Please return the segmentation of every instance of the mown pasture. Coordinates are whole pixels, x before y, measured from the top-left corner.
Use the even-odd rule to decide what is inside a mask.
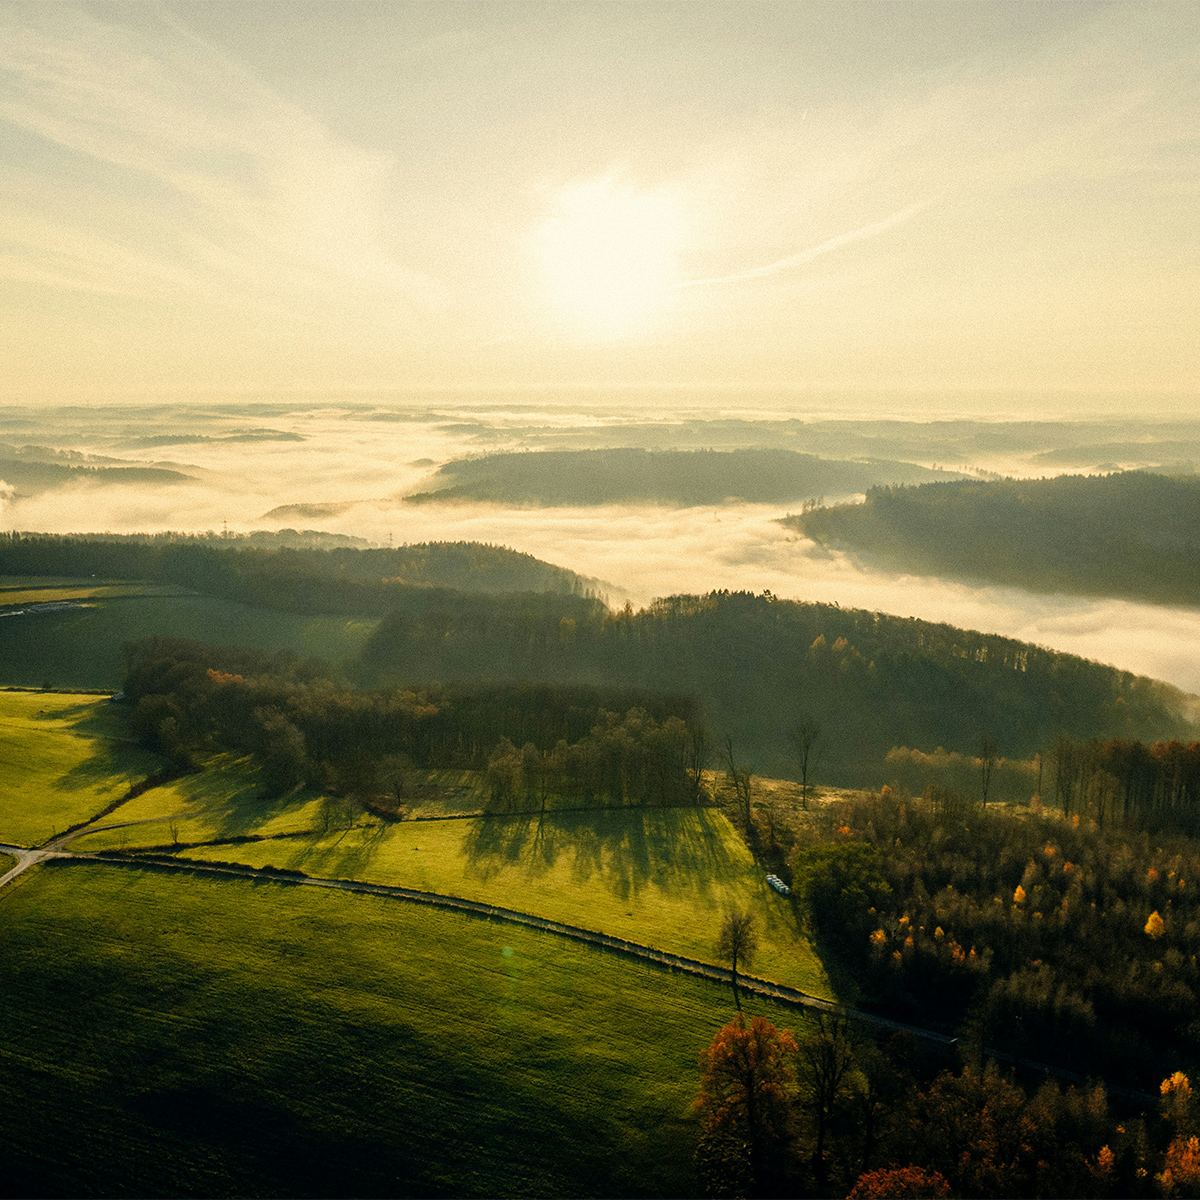
[[[0,1126],[5,1130],[5,1191],[23,1195],[695,1195],[691,1158],[697,1131],[689,1107],[698,1083],[697,1055],[731,1013],[731,993],[721,985],[653,968],[546,933],[377,898],[264,882],[77,863],[38,866],[0,897],[0,1063]],[[751,999],[750,1009],[794,1025],[796,1012]]]
[[[310,875],[400,885],[508,907],[711,962],[723,912],[733,907],[748,908],[759,916],[760,946],[754,972],[822,996],[833,996],[829,981],[804,931],[796,903],[774,893],[726,816],[713,810],[617,808],[602,810],[428,821],[358,827],[270,841],[187,850],[187,856],[301,870]]]
[[[0,841],[34,847],[93,815],[124,794],[133,782],[141,779],[161,766],[161,759],[128,742],[125,719],[105,698],[67,694],[0,691]]]
[[[0,604],[5,607],[67,601],[87,601],[147,595],[166,596],[185,594],[177,586],[117,581],[87,581],[67,578],[49,581],[35,577],[0,576]]]
[[[132,798],[98,825],[100,832],[83,833],[69,843],[71,850],[85,852],[101,849],[119,849],[200,842],[251,835],[264,836],[321,830],[328,818],[317,793],[310,790],[296,791],[283,798],[266,799],[262,796],[261,771],[250,757],[238,757],[226,753],[210,757],[200,773],[185,775]]]
[[[481,776],[468,772],[436,772],[437,801],[428,799],[422,811],[433,814],[445,802],[441,818],[384,823],[308,789],[277,799],[262,798],[258,769],[250,759],[215,755],[200,772],[144,791],[98,822],[100,832],[81,832],[70,845],[77,852],[183,846],[188,857],[299,869],[310,875],[406,886],[512,908],[712,962],[721,913],[735,907],[752,909],[760,918],[761,947],[754,969],[764,976],[828,997],[834,992],[805,931],[795,902],[775,894],[727,818],[715,809],[616,808],[456,818],[456,814],[481,808],[486,799]],[[125,712],[107,701],[57,694],[0,692],[0,716],[6,736],[0,746],[9,766],[0,785],[0,841],[34,846],[98,813],[162,763],[125,740]],[[263,838],[231,846],[226,838]]]

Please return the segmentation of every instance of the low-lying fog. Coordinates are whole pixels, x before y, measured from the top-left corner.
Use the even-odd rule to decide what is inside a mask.
[[[1090,657],[1200,692],[1200,611],[1111,600],[1045,595],[888,573],[822,548],[775,523],[787,507],[730,503],[714,508],[633,507],[507,508],[470,504],[405,505],[399,497],[418,490],[437,465],[462,454],[535,447],[654,446],[676,448],[774,445],[838,458],[891,458],[951,468],[1029,475],[1143,465],[1177,468],[1200,458],[1200,422],[1139,426],[1118,422],[1064,423],[890,422],[698,411],[664,420],[640,421],[635,413],[448,406],[417,411],[363,407],[311,410],[265,405],[198,411],[178,407],[145,409],[6,410],[0,414],[0,482],[5,461],[36,459],[78,465],[161,464],[192,477],[186,481],[154,486],[76,480],[37,491],[0,485],[0,521],[6,529],[64,532],[308,528],[351,534],[382,544],[439,540],[475,540],[505,544],[607,582],[610,601],[644,603],[655,596],[720,588],[751,590],[914,616],[1011,636]]]

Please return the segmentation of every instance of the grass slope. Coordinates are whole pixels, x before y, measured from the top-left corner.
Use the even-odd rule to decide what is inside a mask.
[[[80,580],[65,580],[48,583],[32,578],[0,576],[0,606],[14,606],[69,600],[81,601],[142,595],[174,595],[179,593],[179,589],[170,585],[158,585],[123,582],[108,583]]]
[[[6,1143],[4,1190],[19,1195],[685,1195],[697,1192],[691,1162],[698,1052],[730,1014],[730,994],[718,985],[654,970],[545,934],[363,896],[82,865],[40,867],[4,897],[0,938],[0,1123]],[[794,1025],[795,1014],[752,1000],[752,1009]]]
[[[118,849],[204,841],[248,835],[270,835],[321,829],[323,818],[319,796],[312,792],[298,792],[276,801],[261,798],[260,772],[251,759],[222,754],[208,761],[202,773],[184,777],[145,792],[126,803],[100,823],[101,832],[82,834],[71,842],[70,849],[82,852],[104,849]]]
[[[161,760],[123,740],[125,729],[123,716],[104,699],[58,694],[0,692],[0,840],[13,844],[35,846],[96,813],[127,790],[130,783],[157,769]]]
[[[760,917],[761,946],[755,969],[761,975],[831,997],[831,986],[807,938],[795,903],[774,893],[726,817],[714,811],[615,809],[589,812],[548,814],[539,826],[538,818],[522,816],[415,822],[352,829],[285,840],[187,851],[193,857],[293,868],[314,875],[402,885],[499,905],[596,930],[707,961],[715,959],[713,946],[722,912],[733,907],[750,909]]]
[[[190,637],[215,644],[247,644],[271,650],[289,647],[301,654],[337,662],[357,655],[376,624],[376,620],[328,616],[310,616],[267,610],[203,595],[160,595],[164,588],[157,585],[131,585],[130,594],[91,602],[88,607],[49,613],[32,613],[0,620],[0,662],[3,673],[2,683],[36,686],[48,681],[57,686],[119,688],[123,673],[121,650],[123,643],[156,634]]]

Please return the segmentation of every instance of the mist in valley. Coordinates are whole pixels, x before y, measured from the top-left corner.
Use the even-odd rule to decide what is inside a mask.
[[[807,504],[854,501],[853,493],[806,496],[775,504],[747,503],[732,496],[716,504],[502,504],[465,501],[410,503],[449,461],[498,453],[626,447],[654,450],[789,450],[850,464],[914,464],[944,478],[1038,477],[1070,472],[1139,468],[1178,473],[1200,459],[1200,423],[1177,417],[1138,422],[1109,417],[1074,421],[986,420],[954,414],[923,421],[856,414],[693,407],[641,418],[634,409],[470,400],[435,405],[270,403],[7,409],[0,424],[0,464],[45,464],[75,472],[33,485],[0,480],[4,529],[47,532],[248,532],[288,528],[345,534],[379,546],[462,539],[509,546],[592,578],[609,604],[643,606],[656,597],[721,589],[750,591],[911,616],[1005,635],[1088,657],[1200,693],[1200,613],[1193,609],[976,584],[885,569],[864,556],[818,544],[778,522]],[[169,480],[124,481],[121,471],[149,467],[173,473]]]

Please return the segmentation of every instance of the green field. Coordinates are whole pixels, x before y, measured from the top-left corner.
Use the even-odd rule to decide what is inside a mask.
[[[386,825],[360,814],[347,820],[335,803],[305,791],[277,800],[261,800],[252,760],[220,755],[211,760],[202,772],[146,792],[124,805],[102,824],[131,823],[75,838],[70,849],[81,852],[167,846],[262,834],[278,840],[186,849],[187,857],[299,869],[310,875],[407,886],[509,907],[709,961],[722,911],[734,907],[749,908],[760,916],[761,947],[755,970],[762,975],[828,997],[834,992],[804,932],[795,903],[772,892],[743,842],[724,815],[712,809],[611,808],[582,812],[550,812],[544,817],[495,815],[471,819],[425,819]],[[481,779],[472,772],[428,772],[438,798],[415,805],[413,811],[428,814],[479,811],[484,801]]]
[[[0,841],[33,847],[96,813],[125,793],[131,783],[158,769],[162,761],[125,740],[125,716],[102,698],[43,693],[0,692]]]
[[[201,773],[186,776],[138,795],[98,824],[103,832],[85,833],[72,840],[70,849],[85,852],[100,849],[119,849],[203,841],[254,834],[263,835],[322,829],[324,820],[319,797],[313,792],[298,792],[279,800],[264,800],[260,795],[259,770],[250,759],[221,753],[208,761]]]
[[[0,661],[3,673],[0,683],[35,687],[47,682],[57,687],[120,688],[123,675],[122,643],[158,634],[192,638],[218,645],[243,644],[270,650],[288,648],[306,656],[323,658],[337,664],[356,655],[378,622],[374,620],[339,617],[314,617],[266,610],[206,596],[186,594],[158,585],[131,584],[115,590],[125,593],[89,601],[86,607],[47,613],[30,613],[0,620]],[[0,593],[0,604],[15,602]]]
[[[122,598],[132,596],[172,596],[186,594],[176,586],[130,582],[63,579],[51,581],[30,577],[0,576],[0,605],[11,606],[69,600],[93,600]]]
[[[477,820],[413,822],[274,841],[187,851],[188,856],[298,869],[313,875],[403,885],[517,909],[709,961],[722,911],[738,905],[759,914],[761,946],[755,972],[827,997],[833,994],[821,964],[804,934],[794,902],[774,894],[726,817],[710,810],[615,810],[547,815],[539,833],[537,817],[490,817]]]
[[[637,964],[548,934],[375,898],[239,880],[214,879],[72,863],[38,867],[3,896],[0,926],[0,1122],[5,1142],[4,1190],[17,1195],[695,1195],[692,1160],[697,1128],[688,1108],[698,1083],[697,1055],[732,1011],[728,988]],[[752,1009],[794,1026],[796,1013],[752,1000]]]

